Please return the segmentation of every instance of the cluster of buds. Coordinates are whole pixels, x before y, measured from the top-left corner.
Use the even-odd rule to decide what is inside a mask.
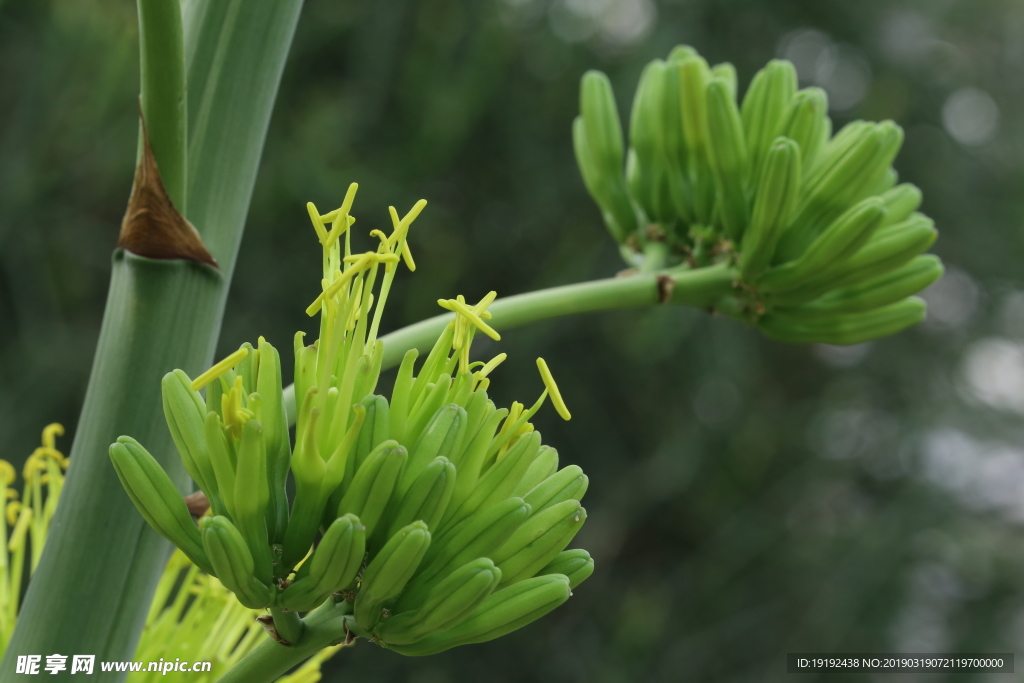
[[[942,264],[935,256],[923,255],[938,235],[931,220],[918,212],[922,193],[911,184],[899,184],[892,163],[903,141],[902,129],[890,120],[878,124],[855,120],[833,136],[825,92],[815,87],[798,90],[796,71],[790,62],[776,59],[756,74],[739,105],[735,69],[728,62],[711,67],[691,47],[678,46],[665,61],[655,60],[644,69],[633,103],[627,154],[611,86],[605,74],[588,71],[581,83],[581,112],[573,127],[574,147],[583,179],[629,264],[643,267],[692,269],[718,266],[735,270],[735,290],[715,305],[719,311],[758,326],[768,335],[783,341],[851,344],[893,333],[924,319],[924,301],[914,296],[942,275]]]
[[[197,527],[180,493],[154,458],[134,438],[120,437],[109,453],[126,491],[150,525],[174,543],[196,566],[214,576],[249,609],[269,608],[274,616],[305,612],[327,603],[348,609],[346,631],[406,654],[419,655],[495,638],[538,618],[567,600],[573,588],[593,572],[593,561],[584,550],[564,550],[587,518],[580,503],[588,481],[578,466],[559,468],[557,451],[544,445],[530,421],[548,397],[565,420],[570,417],[545,362],[537,359],[545,389],[532,407],[497,408],[487,395],[490,374],[506,356],[471,363],[470,346],[477,331],[499,338],[487,323],[493,291],[473,306],[460,297],[438,303],[456,313],[418,369],[415,349],[404,355],[390,399],[375,393],[385,348],[377,336],[383,308],[400,261],[415,268],[406,237],[425,202],[421,201],[401,220],[392,207],[393,233],[370,232],[380,243],[375,251],[351,254],[353,183],[341,207],[323,216],[310,204],[310,215],[324,253],[322,291],[306,312],[320,317],[319,340],[308,346],[299,332],[294,342],[296,411],[295,440],[291,444],[278,350],[261,338],[255,347],[247,344],[194,380],[178,369],[166,375],[162,385],[165,417],[185,467],[205,495],[211,508]],[[274,634],[287,643],[302,636],[289,619],[281,619]],[[289,477],[295,494],[287,496]]]
[[[15,626],[23,587],[24,569],[27,551],[30,573],[34,573],[39,561],[64,482],[64,474],[68,466],[68,459],[56,447],[56,438],[64,434],[63,426],[54,422],[43,429],[42,443],[27,459],[23,468],[24,487],[21,495],[13,485],[16,479],[16,470],[7,460],[0,460],[0,478],[5,490],[4,522],[0,522],[0,657],[2,657]]]

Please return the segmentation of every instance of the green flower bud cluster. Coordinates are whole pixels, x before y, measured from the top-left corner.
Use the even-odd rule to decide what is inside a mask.
[[[497,408],[488,396],[489,375],[505,358],[504,353],[488,362],[470,362],[470,346],[477,331],[499,338],[486,322],[494,292],[473,306],[460,297],[438,303],[456,314],[417,370],[417,351],[408,351],[398,371],[390,400],[376,392],[384,345],[376,336],[381,313],[400,260],[414,268],[405,235],[426,202],[421,202],[401,221],[392,208],[393,233],[371,232],[381,243],[376,251],[352,255],[349,211],[355,191],[354,183],[340,209],[321,216],[310,204],[310,213],[324,252],[323,292],[306,312],[320,315],[320,339],[307,346],[300,331],[295,338],[296,426],[294,444],[290,443],[278,350],[261,338],[255,347],[247,344],[194,380],[178,369],[163,378],[164,414],[183,463],[210,503],[198,527],[181,495],[157,461],[136,440],[122,436],[110,449],[110,457],[128,495],[151,526],[179,547],[195,565],[214,576],[249,609],[270,608],[275,618],[328,605],[344,605],[347,634],[366,637],[404,654],[421,655],[495,638],[537,619],[569,598],[571,590],[594,571],[586,550],[564,550],[587,519],[581,501],[589,482],[578,466],[559,467],[557,451],[545,445],[530,421],[549,396],[563,418],[570,418],[546,363],[537,359],[545,389],[533,407]],[[293,643],[303,630],[290,619],[278,623],[275,634]]]
[[[581,114],[573,123],[574,147],[583,179],[629,264],[649,269],[693,269],[723,263],[735,269],[735,290],[715,307],[722,312],[758,326],[768,335],[787,342],[855,343],[894,333],[924,318],[924,301],[913,296],[941,276],[943,268],[937,257],[923,254],[938,236],[931,219],[917,212],[922,193],[911,184],[899,184],[892,164],[904,137],[897,123],[854,121],[833,136],[825,92],[818,88],[797,89],[797,74],[789,61],[774,60],[757,73],[739,103],[735,69],[728,63],[712,67],[690,47],[678,46],[665,61],[655,60],[644,69],[633,103],[628,150],[624,150],[623,135],[610,82],[602,72],[585,73],[581,86]]]

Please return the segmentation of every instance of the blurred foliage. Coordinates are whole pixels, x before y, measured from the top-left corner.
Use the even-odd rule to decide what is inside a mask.
[[[531,358],[545,355],[576,418],[564,425],[550,411],[537,424],[565,461],[581,463],[591,477],[587,523],[576,544],[594,551],[598,570],[567,605],[535,625],[495,642],[413,660],[364,644],[330,661],[326,678],[384,681],[783,681],[786,651],[1014,651],[1024,642],[1024,287],[1021,283],[1024,125],[1024,6],[1009,0],[676,0],[434,0],[389,2],[308,0],[275,113],[224,326],[222,352],[260,334],[286,347],[295,328],[313,330],[302,310],[317,292],[318,249],[302,204],[332,205],[352,179],[361,183],[357,228],[384,227],[388,202],[404,212],[421,195],[431,201],[411,236],[420,269],[397,282],[388,322],[393,328],[438,312],[434,300],[463,292],[470,300],[493,288],[503,295],[615,273],[622,266],[575,169],[569,132],[582,72],[599,67],[613,79],[624,116],[642,65],[685,41],[713,61],[733,61],[742,87],[774,55],[794,59],[802,82],[829,90],[835,120],[892,118],[906,128],[906,146],[895,164],[903,179],[919,184],[941,234],[936,250],[951,268],[929,292],[930,322],[899,336],[855,348],[792,347],[763,340],[755,330],[684,309],[626,311],[542,323],[506,334],[499,348],[510,353],[494,397],[503,404],[539,391]],[[30,453],[41,425],[58,420],[74,429],[99,325],[113,244],[128,193],[134,156],[137,80],[134,2],[85,0],[7,0],[0,7],[0,447],[7,458]],[[933,680],[981,680],[961,673]]]

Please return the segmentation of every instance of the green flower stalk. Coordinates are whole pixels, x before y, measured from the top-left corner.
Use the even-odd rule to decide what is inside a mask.
[[[353,254],[350,211],[357,187],[353,183],[340,208],[323,215],[311,204],[307,207],[323,253],[322,291],[306,312],[319,317],[319,340],[307,346],[301,331],[294,338],[296,421],[294,444],[289,440],[279,355],[271,343],[246,344],[194,380],[178,369],[163,380],[164,413],[184,466],[208,499],[210,512],[197,528],[180,495],[146,449],[127,436],[110,446],[110,457],[127,492],[151,526],[175,544],[192,562],[218,579],[246,608],[270,610],[265,626],[275,642],[257,647],[224,680],[269,680],[323,646],[364,637],[407,655],[423,655],[498,637],[535,620],[568,599],[571,590],[593,572],[593,562],[584,550],[565,550],[587,517],[580,503],[588,480],[576,465],[559,469],[557,451],[545,445],[530,421],[549,397],[563,419],[571,417],[544,360],[537,361],[544,389],[530,409],[517,402],[499,410],[487,396],[491,372],[506,359],[503,353],[487,362],[471,360],[471,344],[477,332],[501,339],[488,323],[494,291],[473,305],[460,296],[438,303],[455,314],[421,364],[416,350],[405,353],[389,400],[376,392],[385,346],[377,337],[383,309],[400,263],[416,268],[407,239],[409,228],[427,202],[419,201],[403,219],[391,207],[392,233],[372,230],[377,249]],[[289,475],[295,495],[285,493]]]
[[[716,310],[759,327],[768,335],[782,341],[852,344],[895,333],[923,319],[926,305],[916,294],[940,277],[944,269],[936,256],[923,255],[938,235],[931,220],[917,212],[922,193],[911,184],[899,184],[892,163],[903,141],[903,130],[893,122],[852,122],[833,136],[825,92],[817,88],[798,90],[795,68],[785,60],[773,60],[756,75],[739,103],[734,68],[727,63],[711,67],[691,47],[679,46],[664,60],[654,60],[644,70],[633,102],[627,151],[610,83],[604,73],[588,71],[581,83],[581,114],[573,124],[574,147],[583,179],[627,262],[643,270],[674,273],[723,265],[735,270],[733,290],[713,303]]]

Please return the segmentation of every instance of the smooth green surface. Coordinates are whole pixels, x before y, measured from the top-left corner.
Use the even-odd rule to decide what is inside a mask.
[[[73,461],[37,572],[33,577],[7,653],[91,653],[103,660],[131,659],[155,585],[169,554],[169,544],[149,529],[124,492],[107,455],[109,443],[127,432],[145,444],[184,493],[191,486],[163,420],[160,398],[160,380],[167,367],[185,367],[200,372],[212,353],[211,321],[218,321],[224,286],[223,275],[208,267],[190,263],[140,258],[119,250],[115,253],[108,304],[78,431],[70,455]],[[5,657],[0,664],[0,680],[14,680],[15,657]]]
[[[177,367],[196,374],[210,364],[219,332],[227,290],[275,97],[302,0],[249,0],[241,12],[241,1],[195,0],[189,4],[183,23],[190,84],[191,125],[188,216],[219,263],[220,272],[193,263],[151,261],[116,252],[106,310],[89,385],[71,454],[74,460],[39,568],[28,592],[8,653],[94,653],[98,660],[130,660],[157,581],[169,553],[169,544],[144,524],[121,487],[107,457],[107,447],[120,434],[130,434],[145,444],[184,491],[190,487],[161,415],[159,381],[163,374]],[[0,661],[0,681],[13,679],[15,656]],[[124,675],[106,674],[98,678],[118,681]],[[151,71],[144,78],[160,78]]]
[[[187,216],[187,97],[181,7],[180,0],[138,0],[140,52],[140,98],[141,112],[146,124],[150,145],[157,160],[165,189],[178,211]]]

